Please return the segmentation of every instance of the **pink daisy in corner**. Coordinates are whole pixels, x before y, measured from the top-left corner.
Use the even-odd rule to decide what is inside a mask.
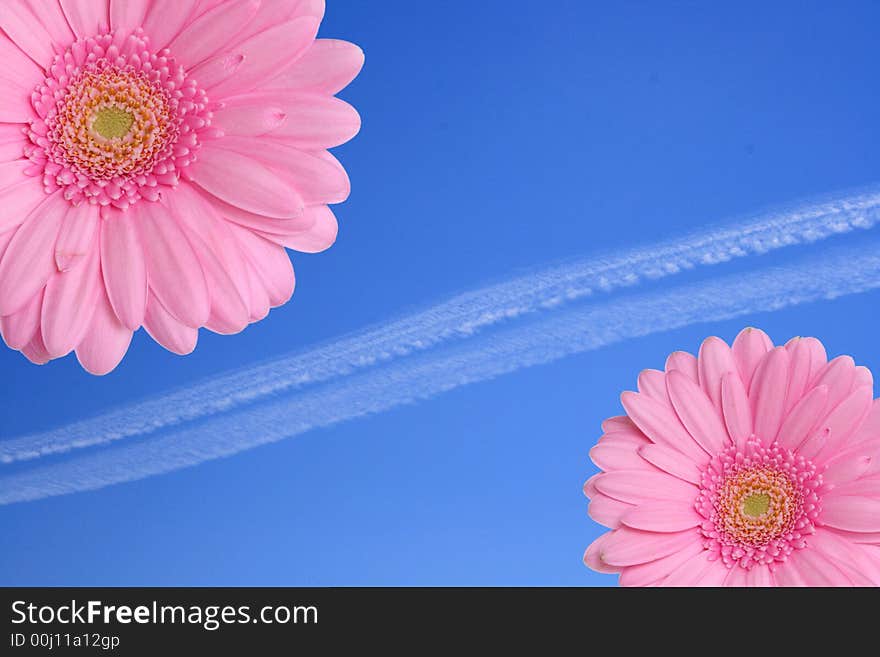
[[[192,352],[200,326],[225,335],[238,332],[292,297],[295,275],[284,247],[306,252],[319,252],[334,243],[338,225],[328,205],[346,200],[350,185],[344,169],[326,149],[345,143],[359,131],[360,119],[354,108],[333,96],[357,76],[363,63],[362,50],[347,42],[315,38],[324,10],[324,0],[3,0],[0,4],[0,288],[0,329],[7,344],[38,364],[74,351],[86,370],[100,375],[114,369],[127,351],[133,332],[142,326],[159,343],[177,354]]]
[[[880,586],[880,400],[874,400],[872,374],[845,355],[828,361],[823,345],[814,338],[796,338],[777,348],[761,330],[745,329],[731,347],[714,336],[704,342],[697,357],[679,351],[669,356],[665,371],[645,370],[638,379],[638,391],[621,395],[627,415],[604,421],[604,434],[590,455],[603,471],[586,482],[590,517],[612,530],[600,536],[586,551],[584,563],[599,572],[618,573],[623,586]]]

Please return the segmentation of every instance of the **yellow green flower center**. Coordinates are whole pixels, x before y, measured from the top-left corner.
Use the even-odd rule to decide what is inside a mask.
[[[796,484],[785,471],[772,466],[755,466],[739,471],[725,478],[719,489],[715,504],[725,534],[743,544],[752,545],[762,545],[773,539],[779,538],[792,528],[801,505],[801,496]]]
[[[763,493],[757,493],[751,495],[746,498],[743,504],[743,513],[749,516],[756,518],[763,516],[768,511],[770,504],[770,496]]]
[[[98,134],[107,139],[117,139],[126,136],[129,132],[134,122],[134,118],[132,114],[123,110],[116,106],[108,106],[98,110],[94,115],[93,124],[93,128]]]

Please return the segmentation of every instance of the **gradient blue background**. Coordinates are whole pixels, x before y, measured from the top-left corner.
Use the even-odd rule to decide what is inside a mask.
[[[55,426],[348,332],[517,270],[557,259],[647,243],[772,204],[877,181],[880,132],[876,30],[880,9],[876,2],[596,3],[581,0],[448,2],[330,0],[322,35],[357,41],[368,54],[364,74],[343,94],[365,117],[361,136],[337,152],[355,183],[352,198],[338,209],[342,235],[333,250],[318,256],[294,255],[299,287],[292,302],[237,337],[203,334],[194,356],[172,357],[140,332],[122,366],[107,378],[90,378],[71,357],[38,369],[10,350],[1,349],[0,438]],[[583,550],[601,529],[588,519],[580,486],[593,471],[587,455],[604,417],[619,413],[618,392],[633,387],[640,368],[661,366],[668,351],[695,348],[710,332],[730,339],[746,324],[759,325],[780,341],[796,334],[817,334],[834,354],[852,352],[861,363],[880,371],[875,310],[880,294],[872,294],[653,336],[452,392],[431,401],[325,430],[173,474],[78,495],[0,508],[0,585],[241,585],[482,584],[609,585],[615,578],[591,573],[580,563]],[[782,253],[716,271],[779,261]]]

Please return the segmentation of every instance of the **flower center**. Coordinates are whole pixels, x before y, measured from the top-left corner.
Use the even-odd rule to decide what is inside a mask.
[[[812,463],[775,444],[766,448],[753,438],[742,450],[730,447],[710,462],[703,471],[700,493],[694,506],[705,519],[701,529],[704,539],[704,546],[730,566],[738,565],[748,569],[757,564],[772,564],[785,560],[792,550],[806,546],[805,538],[814,532],[815,522],[822,508],[817,493],[823,480]]]
[[[98,110],[94,113],[92,121],[92,128],[101,136],[107,139],[118,139],[128,134],[134,122],[134,117],[128,112],[116,106],[110,106]]]
[[[800,492],[785,471],[777,469],[773,466],[758,465],[730,473],[724,480],[718,491],[714,504],[723,531],[734,541],[748,545],[759,546],[779,537],[789,530],[801,505]]]
[[[743,504],[742,512],[746,515],[756,518],[763,516],[767,511],[770,505],[770,495],[762,493],[757,493],[746,498]]]
[[[144,72],[121,69],[114,65],[106,65],[97,70],[88,70],[71,80],[57,106],[58,112],[50,120],[49,139],[55,147],[55,156],[73,171],[94,180],[106,180],[145,172],[167,156],[167,150],[175,144],[177,136],[172,98],[163,87],[154,84]]]
[[[77,41],[63,54],[56,57],[44,82],[33,92],[32,103],[39,119],[33,121],[29,130],[30,144],[25,155],[40,166],[30,169],[36,175],[42,175],[46,194],[63,188],[65,197],[74,205],[84,202],[124,209],[141,200],[158,201],[162,186],[176,186],[182,173],[195,159],[200,146],[200,136],[210,127],[211,117],[207,97],[176,63],[169,50],[151,52],[148,39],[139,30],[131,34],[110,33]]]

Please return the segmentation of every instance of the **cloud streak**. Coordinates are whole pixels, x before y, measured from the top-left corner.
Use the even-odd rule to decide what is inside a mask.
[[[532,272],[458,295],[428,309],[356,333],[328,344],[224,375],[212,380],[53,430],[0,441],[0,462],[23,461],[148,434],[186,422],[256,403],[262,399],[308,386],[321,384],[450,342],[466,339],[507,321],[549,311],[584,298],[676,274],[681,271],[813,241],[858,229],[872,228],[880,218],[880,191],[874,189],[764,213],[679,239],[611,255],[592,257]]]
[[[322,428],[422,400],[459,387],[631,339],[700,323],[719,321],[880,288],[880,242],[854,249],[839,249],[825,256],[802,259],[795,264],[725,277],[659,292],[621,297],[579,308],[563,309],[515,327],[503,327],[489,334],[348,376],[331,383],[205,420],[197,425],[178,429],[138,442],[117,445],[90,455],[0,478],[0,504],[10,504],[100,488],[177,470]]]

